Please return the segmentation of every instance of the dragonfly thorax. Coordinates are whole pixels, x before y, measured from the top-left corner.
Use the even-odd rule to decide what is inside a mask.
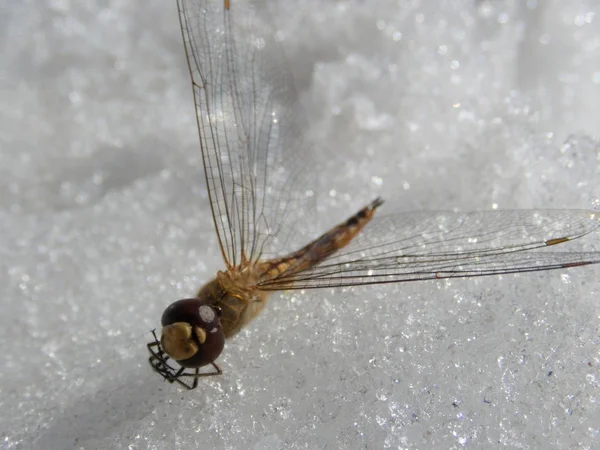
[[[220,321],[225,337],[228,338],[236,334],[244,326],[257,316],[264,307],[269,294],[258,289],[256,285],[260,276],[260,264],[243,266],[224,271],[218,271],[217,277],[203,285],[196,296],[207,304],[213,305],[221,311]]]

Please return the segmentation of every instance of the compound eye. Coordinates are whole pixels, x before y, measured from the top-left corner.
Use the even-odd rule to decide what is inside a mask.
[[[220,325],[219,319],[219,315],[213,307],[205,304],[198,306],[198,312],[201,324],[204,328],[208,329]]]
[[[178,300],[167,307],[162,316],[161,320],[163,327],[161,341],[164,351],[184,367],[194,368],[208,365],[218,358],[224,347],[225,338],[221,326],[217,310],[206,302],[197,298]]]

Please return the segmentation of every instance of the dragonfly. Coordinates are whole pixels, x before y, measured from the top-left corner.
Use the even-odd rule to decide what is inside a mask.
[[[260,314],[274,291],[355,286],[566,269],[600,263],[600,252],[555,252],[553,248],[600,230],[600,213],[590,210],[532,210],[472,212],[465,213],[424,211],[378,214],[384,200],[377,198],[344,221],[292,252],[289,246],[297,240],[299,225],[316,213],[316,179],[318,168],[313,159],[314,151],[306,130],[308,125],[280,44],[281,38],[268,19],[266,3],[243,0],[177,0],[177,7],[194,100],[205,180],[216,235],[225,267],[193,296],[170,304],[162,314],[160,340],[154,330],[152,340],[148,345],[150,366],[166,380],[188,389],[196,389],[199,379],[224,373],[216,363],[227,341]]]

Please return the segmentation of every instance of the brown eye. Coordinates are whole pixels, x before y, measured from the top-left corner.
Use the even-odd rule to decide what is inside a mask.
[[[178,300],[166,308],[162,316],[161,322],[163,326],[161,343],[166,353],[178,362],[181,366],[191,368],[198,368],[209,364],[216,360],[224,348],[225,337],[220,324],[219,315],[216,308],[197,298]]]

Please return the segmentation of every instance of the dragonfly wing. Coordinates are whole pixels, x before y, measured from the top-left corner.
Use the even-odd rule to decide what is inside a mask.
[[[218,1],[178,0],[178,10],[193,90],[206,182],[215,226],[224,259],[229,267],[260,258],[261,254],[277,252],[293,234],[293,226],[304,212],[314,210],[310,188],[314,185],[314,166],[310,160],[312,154],[307,147],[305,116],[298,101],[293,82],[275,32],[265,18],[266,4],[256,7],[252,2],[229,0]]]
[[[496,211],[463,213],[441,212],[413,212],[373,218],[360,235],[346,247],[311,269],[298,274],[282,274],[278,278],[260,283],[259,288],[265,290],[299,289],[373,284],[525,272],[563,268],[589,264],[600,263],[600,252],[548,252],[548,248],[580,238],[600,229],[600,214],[592,211],[578,210],[529,210],[525,211]]]

